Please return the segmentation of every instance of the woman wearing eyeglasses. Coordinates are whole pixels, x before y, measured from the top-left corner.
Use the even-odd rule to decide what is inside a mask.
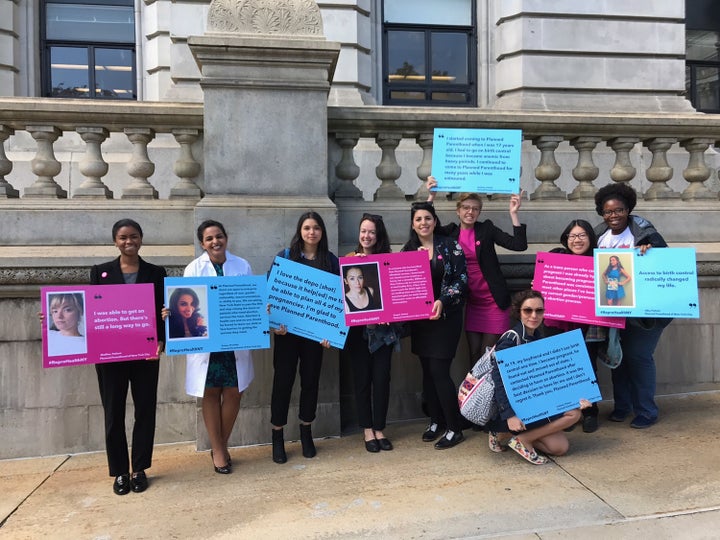
[[[597,238],[591,224],[585,220],[579,219],[570,222],[561,234],[560,239],[562,246],[551,250],[552,253],[559,253],[586,256],[592,256],[594,249],[597,245]],[[593,403],[591,407],[582,410],[582,425],[584,433],[592,433],[598,430],[598,418],[599,410],[597,404]],[[580,328],[585,336],[587,334],[589,325],[572,324],[565,321],[548,320],[545,324],[550,330],[565,331]],[[597,360],[598,341],[585,341],[594,372],[597,373]]]
[[[658,420],[658,408],[654,398],[656,387],[656,368],[653,355],[663,330],[671,323],[671,318],[627,318],[625,328],[619,332],[623,355],[622,364],[612,371],[614,407],[609,419],[615,422],[623,422],[633,412],[635,416],[629,426],[639,429],[649,428]],[[644,255],[650,247],[667,247],[667,243],[650,222],[643,218],[632,214],[637,202],[637,195],[634,189],[628,185],[620,183],[612,183],[600,189],[595,195],[596,211],[605,221],[596,228],[599,248],[638,248],[640,255]]]
[[[506,282],[501,270],[495,246],[519,252],[527,250],[526,226],[520,223],[518,215],[521,205],[521,194],[514,194],[510,197],[509,212],[513,228],[513,235],[508,234],[493,224],[492,220],[478,221],[482,208],[482,198],[476,193],[464,193],[459,196],[456,207],[459,224],[452,223],[442,227],[441,232],[455,240],[460,244],[466,257],[468,278],[468,294],[465,312],[465,332],[472,364],[482,355],[487,347],[491,347],[510,324],[508,309],[510,305],[510,296]],[[428,179],[428,188],[432,190],[438,183],[431,175]],[[428,199],[429,203],[435,199],[435,192],[431,190]]]
[[[444,449],[452,447],[463,441],[462,423],[457,400],[457,387],[450,376],[450,370],[462,329],[462,308],[467,290],[467,278],[465,257],[462,248],[453,239],[434,233],[440,222],[431,202],[413,203],[411,210],[411,225],[410,238],[401,251],[426,251],[429,259],[434,299],[431,315],[426,319],[411,322],[411,351],[420,358],[423,374],[423,391],[431,421],[422,436],[423,441],[430,442],[442,435],[435,445],[435,449]]]
[[[393,450],[393,445],[383,432],[385,428],[389,401],[391,365],[391,357],[394,350],[399,350],[401,333],[399,324],[375,324],[364,326],[352,326],[349,331],[345,347],[352,367],[358,418],[358,423],[364,432],[365,449],[369,452],[374,453]],[[359,242],[355,250],[347,255],[360,257],[390,252],[390,240],[382,216],[364,213],[359,226]],[[377,304],[379,291],[363,286],[360,279],[360,290],[365,289],[366,300],[360,296],[353,300],[359,309],[371,309],[373,303]],[[358,282],[362,275],[357,267],[345,267],[345,280]],[[352,286],[348,283],[352,292]]]
[[[544,456],[538,454],[537,450],[549,455],[558,456],[566,454],[569,448],[569,441],[563,431],[578,422],[581,416],[581,410],[592,406],[587,400],[581,399],[579,408],[526,424],[516,415],[509,401],[499,370],[496,364],[492,374],[495,387],[495,398],[498,408],[498,416],[488,424],[489,432],[489,449],[494,452],[502,452],[510,448],[532,464],[541,465],[547,463],[548,459]],[[544,300],[540,292],[532,290],[518,292],[513,298],[511,308],[513,317],[520,321],[510,331],[505,333],[496,344],[495,350],[499,351],[534,341],[543,337]]]

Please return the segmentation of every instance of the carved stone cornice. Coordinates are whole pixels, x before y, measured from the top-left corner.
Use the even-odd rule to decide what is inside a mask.
[[[320,9],[314,0],[212,0],[208,14],[207,33],[225,33],[304,37],[323,37],[323,29]]]

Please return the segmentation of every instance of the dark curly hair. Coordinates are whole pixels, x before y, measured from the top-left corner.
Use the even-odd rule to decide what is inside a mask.
[[[531,299],[539,299],[544,303],[544,298],[540,292],[532,289],[526,289],[515,294],[512,299],[511,308],[511,316],[517,320],[521,320],[520,317],[520,311],[523,304],[526,300]]]
[[[627,208],[629,214],[635,207],[637,203],[637,193],[632,187],[625,183],[611,183],[598,190],[594,198],[596,211],[598,215],[603,216],[603,205],[609,200],[620,200]]]

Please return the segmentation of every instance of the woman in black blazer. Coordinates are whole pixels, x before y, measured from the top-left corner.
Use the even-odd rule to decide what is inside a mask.
[[[114,242],[120,253],[119,257],[111,261],[92,267],[90,277],[92,285],[150,283],[154,285],[158,348],[156,356],[143,360],[102,363],[96,365],[100,394],[104,410],[105,424],[106,448],[110,475],[115,477],[113,489],[116,494],[125,495],[131,490],[138,493],[144,491],[148,485],[145,470],[151,466],[154,438],[159,367],[159,355],[164,350],[165,328],[161,316],[161,310],[163,305],[165,269],[146,262],[138,255],[142,242],[143,233],[139,224],[131,219],[123,219],[113,224],[112,233]],[[132,476],[130,472],[130,462],[125,427],[125,417],[128,386],[132,394],[135,411],[135,420],[132,437]]]

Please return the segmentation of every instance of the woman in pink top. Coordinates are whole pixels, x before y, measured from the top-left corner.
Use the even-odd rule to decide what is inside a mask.
[[[475,362],[488,347],[492,347],[497,341],[502,333],[510,328],[509,312],[510,296],[505,279],[502,274],[496,251],[495,245],[514,251],[523,251],[527,250],[526,226],[519,221],[518,213],[521,206],[521,194],[513,194],[510,199],[509,212],[513,227],[513,235],[506,233],[493,224],[492,220],[478,221],[482,208],[482,199],[477,193],[464,193],[459,196],[456,207],[460,224],[452,223],[440,228],[439,232],[458,241],[466,256],[468,279],[468,293],[465,311],[465,329],[470,355],[471,362]],[[427,180],[429,190],[437,185],[435,178],[431,176]],[[430,191],[428,202],[434,201],[435,192]]]

